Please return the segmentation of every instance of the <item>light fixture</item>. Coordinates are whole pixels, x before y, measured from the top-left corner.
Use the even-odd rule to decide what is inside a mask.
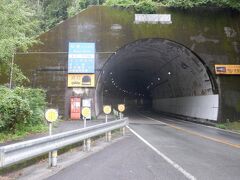
[[[160,77],[158,77],[157,80],[160,81]]]
[[[171,72],[169,70],[168,75],[171,75]]]

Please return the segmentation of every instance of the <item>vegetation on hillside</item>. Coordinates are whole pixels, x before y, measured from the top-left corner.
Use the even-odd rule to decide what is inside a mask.
[[[41,31],[39,27],[40,24],[38,19],[35,18],[35,14],[33,10],[27,6],[28,5],[21,0],[2,0],[0,4],[0,27],[1,25],[0,32],[0,76],[3,74],[9,74],[10,69],[11,65],[11,59],[13,54],[18,50],[26,51],[28,47],[35,43],[36,43],[36,35]],[[15,70],[13,71],[17,72],[15,79],[17,83],[21,83],[25,79],[20,70],[14,65]]]
[[[44,129],[45,125],[44,120],[44,112],[46,104],[45,99],[46,95],[44,91],[39,89],[34,89],[19,87],[14,89],[10,89],[0,85],[0,142],[14,135],[16,137],[26,133],[38,131]]]
[[[224,129],[234,131],[240,133],[240,121],[234,121],[236,122],[232,122],[220,123],[215,126],[222,129]]]
[[[235,9],[240,10],[240,1],[238,0],[106,0],[105,5],[113,6],[126,7],[133,6],[134,8],[137,12],[146,13],[155,13],[156,7],[157,6],[177,7],[186,9],[188,8],[204,6],[209,7],[226,7]]]

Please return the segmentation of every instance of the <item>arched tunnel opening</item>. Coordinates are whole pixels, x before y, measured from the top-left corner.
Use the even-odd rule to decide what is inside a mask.
[[[96,113],[100,112],[104,104],[109,104],[115,107],[120,103],[126,104],[127,109],[140,108],[153,110],[159,112],[196,118],[211,120],[217,120],[218,114],[219,97],[215,82],[210,72],[202,60],[192,51],[181,44],[165,39],[153,38],[155,39],[145,39],[136,41],[126,45],[120,49],[108,59],[103,68],[100,76],[98,80],[96,96],[97,102]]]

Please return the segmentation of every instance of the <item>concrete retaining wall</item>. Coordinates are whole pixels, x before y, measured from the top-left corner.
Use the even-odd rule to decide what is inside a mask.
[[[217,121],[219,105],[219,96],[217,95],[209,95],[205,96],[201,96],[183,97],[174,98],[160,99],[154,99],[153,102],[153,109],[157,111],[165,112],[170,113],[181,115],[198,118],[212,120]]]

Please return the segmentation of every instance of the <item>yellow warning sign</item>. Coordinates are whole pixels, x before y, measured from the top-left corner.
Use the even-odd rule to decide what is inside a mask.
[[[112,110],[110,105],[105,105],[103,108],[103,112],[106,114],[110,114]]]
[[[58,111],[55,109],[48,109],[45,113],[45,117],[47,121],[52,122],[56,121],[58,118]]]
[[[89,107],[86,107],[82,108],[82,115],[86,118],[90,118],[91,116],[91,109]]]
[[[217,74],[221,74],[236,75],[240,75],[240,65],[221,65],[217,64],[219,65],[215,65],[215,73]]]
[[[125,104],[120,104],[118,105],[118,109],[120,112],[124,112],[125,110]]]
[[[68,74],[68,87],[95,87],[95,74]]]

